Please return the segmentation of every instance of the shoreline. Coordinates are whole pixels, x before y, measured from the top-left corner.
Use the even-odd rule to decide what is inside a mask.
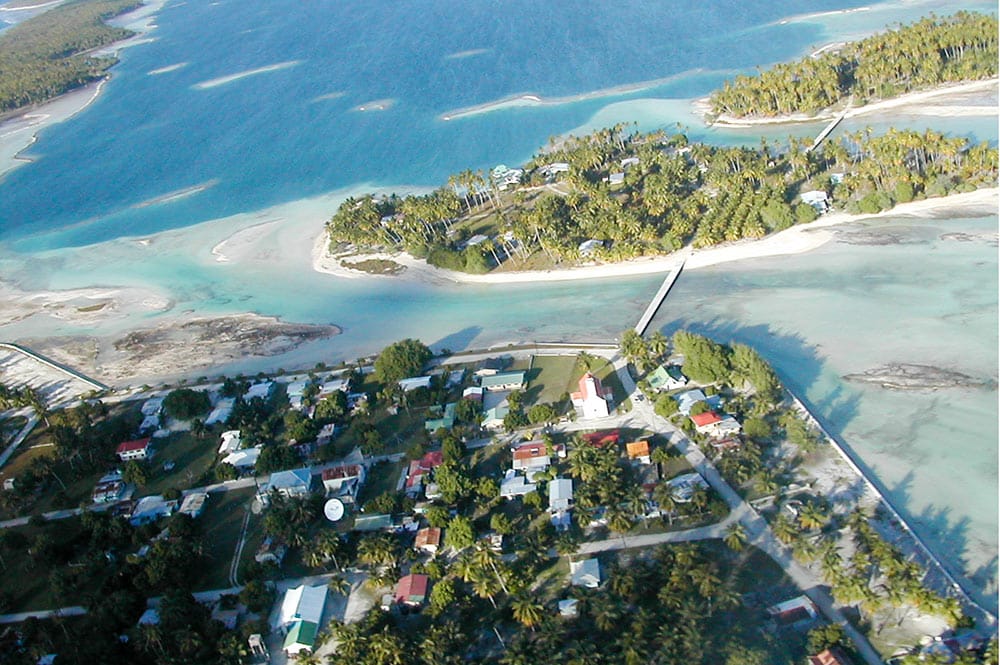
[[[928,215],[950,209],[972,206],[997,208],[1000,197],[1000,188],[994,187],[902,204],[881,213],[853,215],[845,212],[830,213],[810,223],[791,227],[758,240],[743,240],[698,250],[687,247],[667,255],[629,260],[624,262],[573,267],[541,271],[506,272],[477,275],[457,272],[435,267],[402,251],[330,255],[325,229],[315,237],[312,249],[312,268],[317,272],[348,279],[392,279],[417,280],[440,284],[506,284],[551,282],[638,276],[669,272],[686,256],[685,270],[699,269],[741,260],[803,253],[819,248],[834,238],[834,234],[826,229],[831,227],[875,218]],[[391,260],[407,268],[400,275],[376,275],[344,267],[341,262],[344,258],[355,262],[370,259]]]
[[[997,91],[1000,86],[1000,77],[989,79],[946,84],[928,89],[910,92],[893,98],[873,102],[847,110],[844,119],[848,119],[903,108],[906,113],[952,117],[976,115],[992,115],[996,113],[996,106],[961,104],[961,97],[971,94]],[[799,113],[770,117],[753,117],[747,118],[722,115],[709,122],[710,108],[707,96],[691,101],[696,114],[703,118],[707,126],[722,128],[744,128],[762,126],[825,122],[831,120],[844,110],[833,107],[821,110],[814,115]]]
[[[110,71],[100,79],[66,92],[39,104],[8,112],[0,117],[0,179],[19,166],[34,161],[22,154],[38,141],[38,135],[48,127],[68,120],[90,107],[98,98],[112,75]],[[108,25],[120,25],[133,30],[136,34],[98,49],[96,53],[118,56],[123,49],[152,41],[145,35],[156,27],[155,16],[163,7],[168,0],[144,0],[144,4],[134,10],[108,20]],[[29,136],[16,136],[27,131]]]

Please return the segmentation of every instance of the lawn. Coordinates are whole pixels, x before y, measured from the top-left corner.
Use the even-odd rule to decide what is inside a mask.
[[[148,483],[142,489],[141,494],[161,494],[166,490],[171,488],[182,490],[210,483],[214,480],[210,474],[216,460],[218,441],[215,437],[197,438],[189,432],[178,432],[165,439],[154,441],[154,457],[149,464]],[[164,464],[169,461],[175,465],[170,472],[164,471]]]
[[[6,548],[2,553],[4,566],[0,575],[0,587],[11,599],[10,612],[47,609],[63,604],[76,604],[57,601],[50,592],[49,577],[49,569],[44,565],[34,565],[36,560],[27,547],[20,549]],[[36,526],[13,527],[10,531],[22,534],[27,538],[29,544],[40,533],[51,539],[53,551],[61,551],[75,541],[82,531],[82,524],[79,518],[71,518]],[[88,577],[81,580],[82,588],[78,595],[97,588],[101,579]]]
[[[358,503],[361,507],[368,501],[386,492],[395,492],[397,482],[404,468],[409,464],[404,458],[397,462],[378,462],[369,469],[366,481],[358,494]]]
[[[576,390],[578,380],[583,373],[577,366],[577,358],[573,356],[548,356],[536,355],[531,358],[530,367],[527,371],[528,388],[525,394],[525,403],[529,405],[543,403],[556,403],[565,395]]]
[[[203,542],[208,563],[199,572],[193,588],[202,590],[224,588],[230,587],[229,574],[231,562],[235,552],[246,511],[249,510],[256,488],[245,488],[226,492],[217,492],[210,494],[198,523],[203,535]],[[259,541],[255,544],[248,540],[241,563],[246,561],[248,551],[250,561],[254,555]],[[254,533],[253,522],[248,530],[248,534]]]

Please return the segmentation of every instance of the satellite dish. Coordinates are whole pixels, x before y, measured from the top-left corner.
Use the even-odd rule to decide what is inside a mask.
[[[327,519],[332,522],[337,522],[344,516],[345,510],[343,503],[338,499],[334,498],[327,501],[324,506],[324,514]]]

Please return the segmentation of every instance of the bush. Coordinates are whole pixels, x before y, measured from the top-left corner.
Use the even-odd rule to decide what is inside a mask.
[[[163,408],[169,416],[178,420],[189,420],[207,412],[211,406],[209,398],[206,393],[189,389],[177,389],[168,394],[163,402]]]

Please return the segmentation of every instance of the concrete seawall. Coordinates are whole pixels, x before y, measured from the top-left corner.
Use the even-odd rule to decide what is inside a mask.
[[[959,581],[950,573],[945,565],[931,550],[924,541],[908,523],[877,484],[872,480],[855,459],[852,452],[826,429],[798,397],[788,391],[796,408],[804,415],[805,419],[817,429],[847,464],[864,482],[867,487],[877,498],[882,507],[888,512],[912,542],[914,551],[926,568],[940,575],[949,585],[948,591],[959,598],[967,607],[981,614],[977,619],[977,624],[982,627],[996,625],[997,621],[994,615],[975,601]]]

